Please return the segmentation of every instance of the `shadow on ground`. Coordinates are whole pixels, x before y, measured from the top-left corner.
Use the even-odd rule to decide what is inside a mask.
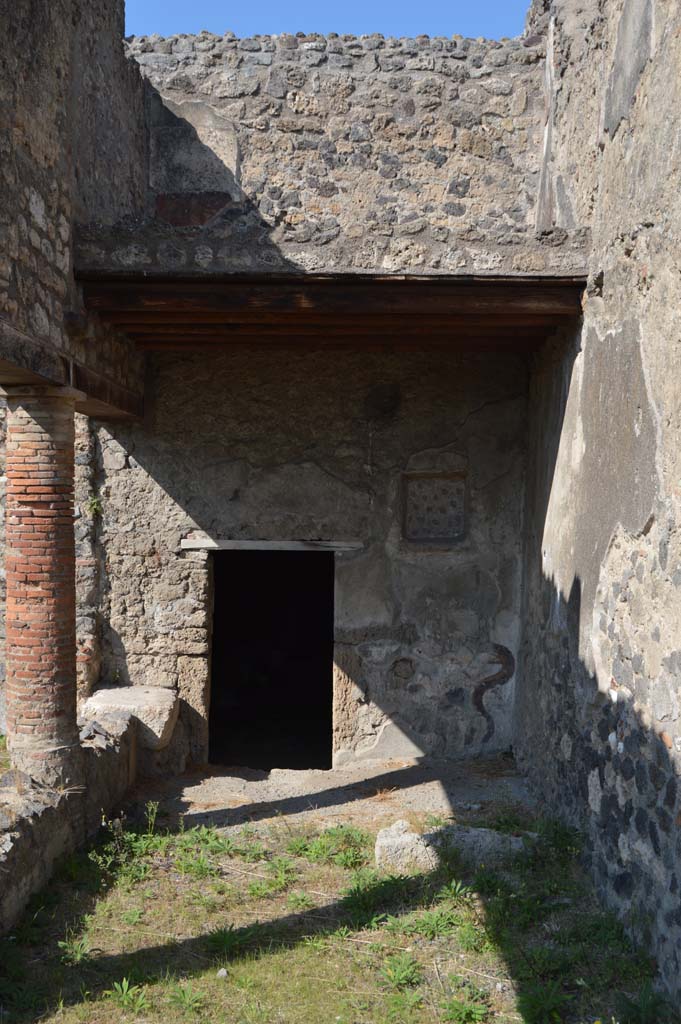
[[[368,820],[382,809],[387,812],[410,810],[449,814],[454,810],[459,813],[471,805],[482,804],[495,800],[533,806],[533,801],[509,754],[494,758],[476,762],[455,763],[427,760],[411,763],[398,762],[357,764],[330,772],[261,771],[247,768],[213,769],[207,774],[192,773],[161,783],[150,782],[141,791],[143,799],[160,799],[172,822],[182,818],[188,826],[204,825],[222,827],[286,816],[301,816],[331,811],[361,813],[362,809],[352,806],[378,800],[364,809]],[[393,797],[400,807],[390,807]]]

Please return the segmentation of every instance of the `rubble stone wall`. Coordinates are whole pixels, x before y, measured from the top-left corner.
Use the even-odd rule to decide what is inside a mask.
[[[499,42],[461,38],[286,35],[239,39],[205,32],[195,36],[139,37],[128,40],[128,53],[137,61],[148,84],[150,204],[145,225],[120,223],[106,238],[100,228],[80,230],[79,261],[84,268],[183,272],[304,272],[440,274],[558,272],[583,268],[583,232],[549,232],[539,241],[534,234],[544,101],[542,93],[544,38],[540,35]]]
[[[100,515],[96,530],[101,561],[102,681],[177,687],[183,702],[182,728],[194,759],[205,760],[210,674],[211,597],[210,553],[180,549],[182,540],[200,534],[213,539],[358,541],[361,550],[336,554],[335,649],[335,760],[358,756],[400,756],[421,753],[455,758],[509,747],[514,668],[519,631],[519,600],[526,385],[525,365],[517,356],[497,356],[492,367],[484,356],[428,352],[269,351],[236,349],[231,352],[154,356],[145,423],[102,426],[97,433]],[[441,543],[404,539],[405,474],[433,474],[462,491],[463,533]]]
[[[550,804],[586,830],[592,871],[601,894],[657,956],[666,984],[678,994],[681,962],[681,691],[681,549],[679,480],[681,476],[681,341],[678,313],[681,303],[680,109],[681,6],[647,0],[619,2],[555,0],[549,40],[550,117],[539,214],[555,225],[590,219],[593,239],[582,330],[576,337],[557,339],[536,365],[530,392],[531,426],[528,484],[524,638],[516,712],[518,752],[523,766]]]
[[[0,361],[44,375],[50,383],[73,384],[71,366],[74,361],[96,375],[107,377],[119,387],[140,391],[141,362],[128,341],[84,316],[73,274],[73,224],[76,219],[96,220],[105,224],[142,209],[146,193],[146,137],[143,113],[143,87],[134,64],[125,58],[119,36],[123,30],[123,4],[105,0],[84,4],[69,0],[28,0],[20,4],[3,4],[2,27],[4,42],[0,56],[0,104],[6,113],[0,137]]]

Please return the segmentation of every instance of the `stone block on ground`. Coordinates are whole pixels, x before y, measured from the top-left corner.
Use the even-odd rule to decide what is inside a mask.
[[[422,834],[417,833],[407,821],[401,820],[378,832],[375,849],[376,866],[400,875],[434,870],[441,864],[444,854],[453,850],[457,851],[465,863],[471,866],[500,866],[510,858],[522,853],[526,843],[522,837],[505,834],[490,829],[453,825]]]
[[[433,870],[438,866],[439,860],[436,850],[427,842],[425,837],[416,833],[407,821],[400,820],[378,833],[375,848],[375,858],[377,867],[398,874],[408,874]]]
[[[139,745],[143,748],[155,751],[165,748],[170,741],[179,715],[179,700],[174,690],[159,687],[139,686],[127,686],[100,689],[86,700],[81,709],[81,717],[90,720],[103,720],[115,713],[128,712],[137,720]]]

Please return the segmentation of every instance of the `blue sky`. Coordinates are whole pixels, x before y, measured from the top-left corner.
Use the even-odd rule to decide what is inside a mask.
[[[247,3],[222,0],[126,0],[126,34],[152,34],[169,35],[182,32],[193,33],[205,28],[216,33],[232,30],[239,36],[297,31],[326,33],[331,32],[361,34],[376,32],[394,36],[424,34],[449,36],[456,34],[494,38],[521,33],[529,0],[395,0],[285,0],[251,0]]]

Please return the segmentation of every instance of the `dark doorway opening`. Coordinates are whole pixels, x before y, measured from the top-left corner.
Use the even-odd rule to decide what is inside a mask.
[[[258,768],[330,768],[332,755],[332,702],[333,668],[334,556],[332,552],[250,551],[216,551],[214,558],[214,605],[209,745],[211,763]]]

